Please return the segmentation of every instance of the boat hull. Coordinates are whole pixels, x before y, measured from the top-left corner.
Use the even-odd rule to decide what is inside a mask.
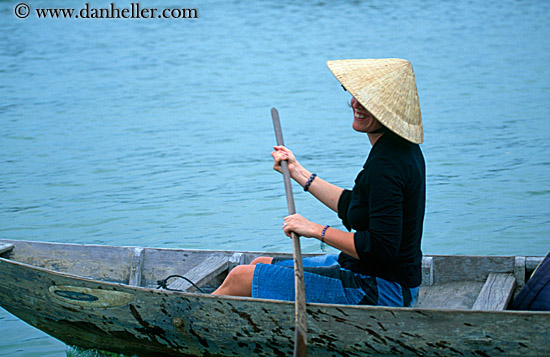
[[[144,356],[173,355],[215,355],[238,356],[246,355],[273,356],[292,354],[294,342],[294,303],[249,298],[217,297],[209,295],[167,291],[85,278],[0,258],[0,303],[3,308],[31,325],[68,344],[80,347]],[[324,304],[308,304],[308,353],[313,356],[326,356],[378,354],[435,355],[545,355],[550,349],[550,313],[518,311],[481,311],[332,305]]]

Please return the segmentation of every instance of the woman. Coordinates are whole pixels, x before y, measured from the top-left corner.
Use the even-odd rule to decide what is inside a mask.
[[[425,204],[425,164],[419,145],[424,139],[414,72],[409,61],[398,59],[378,59],[373,60],[344,60],[327,62],[328,67],[352,97],[350,102],[353,113],[353,130],[367,134],[372,148],[352,190],[346,190],[326,182],[300,165],[292,151],[282,146],[276,146],[273,154],[275,170],[281,172],[281,160],[287,160],[291,177],[330,209],[336,212],[349,232],[342,231],[329,226],[312,222],[298,214],[284,218],[283,229],[288,237],[293,232],[303,237],[319,239],[342,253],[303,259],[306,300],[310,302],[396,306],[412,306],[421,282],[421,241]],[[260,256],[248,265],[241,265],[232,270],[222,285],[213,294],[234,295],[294,301],[294,277],[292,260],[283,260]]]

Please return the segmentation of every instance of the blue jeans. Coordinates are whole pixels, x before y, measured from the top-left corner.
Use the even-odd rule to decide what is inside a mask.
[[[333,254],[303,258],[305,291],[307,302],[356,305],[404,306],[403,289],[398,283],[387,281],[383,279],[355,273],[341,267],[338,263],[338,254]],[[275,259],[272,264],[257,264],[254,272],[252,288],[252,296],[258,298],[295,301],[294,275],[293,264],[293,260],[286,260],[280,261]],[[417,294],[418,288],[410,289],[412,297],[411,306]]]

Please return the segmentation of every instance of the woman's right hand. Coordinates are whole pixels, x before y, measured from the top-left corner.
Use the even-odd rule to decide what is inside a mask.
[[[274,150],[272,154],[274,161],[273,169],[282,173],[281,161],[287,160],[290,175],[293,180],[303,187],[307,184],[308,180],[312,177],[312,173],[303,167],[296,159],[292,151],[283,146],[274,146]],[[339,199],[344,190],[317,177],[309,187],[309,192],[320,201],[332,210],[338,213],[338,205]]]
[[[283,146],[274,146],[274,151],[272,152],[272,156],[274,160],[274,164],[273,169],[281,173],[282,173],[281,161],[287,160],[290,174],[291,178],[295,172],[300,168],[300,165],[296,159],[292,151],[287,148]]]

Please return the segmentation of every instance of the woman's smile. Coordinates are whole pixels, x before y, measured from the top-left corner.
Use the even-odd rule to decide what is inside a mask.
[[[360,103],[353,97],[351,98],[350,105],[354,114],[354,121],[352,126],[355,131],[367,133],[374,130],[378,129],[381,125],[371,113]]]
[[[354,111],[354,116],[356,120],[362,120],[366,118],[366,116],[358,113],[357,111]]]

